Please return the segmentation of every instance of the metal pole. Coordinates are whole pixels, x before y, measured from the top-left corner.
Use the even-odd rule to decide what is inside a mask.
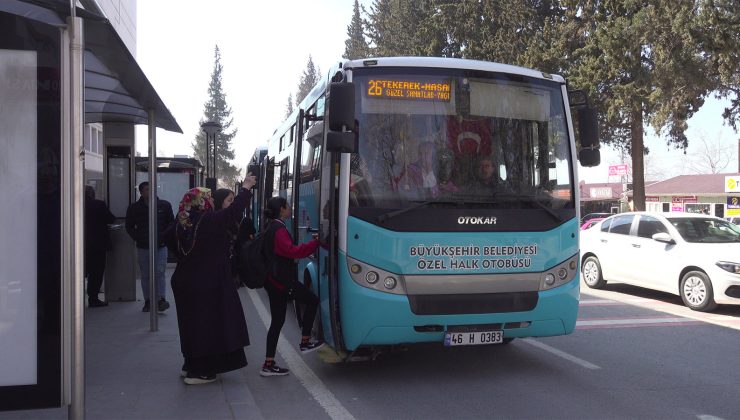
[[[157,187],[156,141],[155,113],[153,109],[148,109],[149,161],[149,216],[148,220],[149,230],[149,280],[150,324],[150,331],[154,332],[158,330],[157,306],[156,293],[156,270],[158,245],[157,206],[158,208]]]
[[[70,145],[68,149],[71,174],[69,178],[71,198],[71,217],[69,230],[72,253],[69,267],[71,274],[71,293],[72,331],[71,354],[72,360],[71,391],[71,403],[69,409],[69,419],[85,419],[85,363],[84,352],[85,348],[84,331],[84,242],[83,167],[84,153],[82,146],[84,103],[83,83],[84,68],[83,55],[84,47],[82,19],[75,16],[74,0],[71,5],[71,16],[68,21],[70,36],[70,112]]]
[[[218,133],[214,131],[213,136],[213,178],[217,178],[217,137]]]
[[[210,135],[206,132],[205,131],[206,141],[206,152],[205,161],[206,169],[205,167],[206,178],[210,177]]]

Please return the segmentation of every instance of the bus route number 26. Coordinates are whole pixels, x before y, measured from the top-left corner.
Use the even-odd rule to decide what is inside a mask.
[[[369,80],[368,85],[368,96],[382,96],[383,94],[383,89],[378,82],[379,81],[373,80]]]

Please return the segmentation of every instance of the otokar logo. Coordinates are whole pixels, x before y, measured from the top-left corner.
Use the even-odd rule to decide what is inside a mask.
[[[496,217],[486,217],[480,216],[482,217],[458,217],[458,224],[481,225],[494,225],[498,222]]]

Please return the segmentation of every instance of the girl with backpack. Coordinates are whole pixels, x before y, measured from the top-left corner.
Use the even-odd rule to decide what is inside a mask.
[[[302,283],[298,281],[296,259],[307,257],[315,252],[319,245],[319,241],[315,237],[312,241],[295,246],[283,220],[291,217],[292,211],[284,197],[271,197],[266,204],[265,217],[269,219],[267,227],[267,241],[266,248],[272,267],[265,284],[265,289],[269,298],[272,321],[267,334],[266,357],[260,375],[265,376],[281,376],[289,374],[289,370],[278,366],[274,360],[279,335],[285,320],[287,306],[289,297],[305,305],[305,311],[301,318],[303,322],[301,342],[298,347],[302,353],[308,353],[318,349],[323,343],[310,340],[311,333],[319,302],[319,298]]]

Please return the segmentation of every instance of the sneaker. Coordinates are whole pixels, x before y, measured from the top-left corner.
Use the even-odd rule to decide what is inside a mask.
[[[88,298],[88,307],[103,307],[108,306],[108,303],[97,298]]]
[[[162,298],[158,301],[157,308],[159,312],[162,312],[168,309],[170,306],[169,302],[168,302],[163,298]]]
[[[181,369],[180,376],[184,378],[187,376],[188,372],[188,371],[187,367],[183,364],[182,368]]]
[[[143,305],[142,312],[149,312],[150,310],[150,304],[149,300],[145,300],[144,307]]]
[[[299,347],[300,351],[304,354],[312,352],[322,347],[324,344],[323,342],[311,341],[304,343],[300,343]]]
[[[209,383],[216,381],[217,377],[215,374],[211,375],[196,375],[188,373],[185,377],[184,383],[191,385],[197,385]]]
[[[260,376],[266,377],[271,376],[284,376],[289,374],[289,370],[285,368],[280,367],[273,362],[269,365],[265,364],[264,363],[260,373]]]

